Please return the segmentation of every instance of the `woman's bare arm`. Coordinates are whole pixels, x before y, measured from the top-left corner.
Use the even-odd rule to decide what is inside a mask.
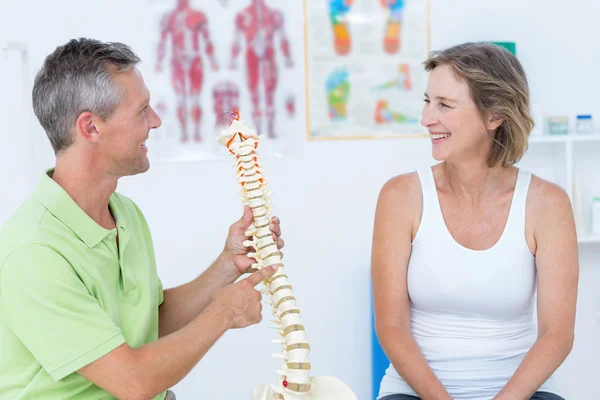
[[[514,374],[502,390],[494,400],[515,399],[529,399],[563,362],[571,350],[574,339],[574,328],[579,272],[577,236],[570,200],[564,189],[533,176],[528,199],[528,215],[533,217],[532,226],[535,245],[536,266],[538,277],[538,338]]]
[[[413,236],[421,214],[421,193],[419,180],[417,174],[413,173],[394,177],[384,185],[379,196],[375,217],[372,250],[372,263],[371,267],[374,301],[375,326],[380,344],[396,370],[421,398],[431,400],[441,399],[445,400],[452,399],[429,366],[411,332],[409,301],[407,286],[407,272]]]

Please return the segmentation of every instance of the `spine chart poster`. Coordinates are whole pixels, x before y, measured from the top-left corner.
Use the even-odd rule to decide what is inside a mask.
[[[422,64],[429,54],[429,0],[305,0],[306,33],[307,119],[307,139],[335,139],[405,137],[423,134],[426,130],[419,124],[427,77]]]
[[[270,0],[148,0],[151,13],[152,36],[151,42],[152,66],[150,80],[153,104],[164,124],[152,133],[148,143],[151,158],[166,162],[220,159],[224,156],[217,139],[223,128],[230,124],[233,110],[239,110],[246,118],[247,123],[265,138],[264,143],[266,152],[277,155],[293,153],[298,142],[293,136],[302,136],[302,132],[295,132],[289,128],[297,119],[297,97],[305,92],[301,77],[303,38],[301,31],[294,27],[294,23],[301,26],[296,10],[283,2]]]

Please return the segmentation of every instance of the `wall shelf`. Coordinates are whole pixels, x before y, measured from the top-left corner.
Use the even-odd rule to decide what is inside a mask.
[[[563,135],[552,135],[530,136],[529,140],[530,143],[557,143],[580,142],[600,142],[600,131],[595,133],[584,134],[576,133],[570,133]]]
[[[551,180],[563,187],[571,199],[578,228],[578,243],[583,244],[600,244],[600,235],[595,235],[590,232],[589,215],[592,197],[600,195],[600,180],[595,179],[600,171],[599,165],[596,159],[600,152],[600,132],[589,133],[585,134],[570,132],[564,135],[545,135],[529,137],[529,149],[524,158],[526,169],[539,169],[548,173]],[[574,176],[579,175],[580,190],[579,194],[581,198],[577,198],[574,187]]]
[[[600,243],[600,235],[580,235],[582,236],[578,236],[578,241],[580,244],[584,244],[589,243],[587,244],[596,243]]]

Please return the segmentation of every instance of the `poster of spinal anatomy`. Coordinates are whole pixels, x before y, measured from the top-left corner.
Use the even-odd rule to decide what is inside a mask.
[[[156,160],[169,162],[207,160],[224,158],[217,139],[221,129],[230,123],[233,109],[250,116],[247,123],[265,136],[265,154],[284,155],[294,152],[299,143],[297,137],[303,138],[302,127],[296,131],[290,129],[297,116],[297,96],[304,94],[304,82],[301,68],[303,47],[302,19],[297,17],[302,10],[301,3],[294,6],[274,0],[148,0],[151,18],[150,61],[153,67],[146,79],[151,92],[152,103],[162,120],[162,126],[151,133],[148,143],[150,157]]]
[[[429,54],[429,0],[305,0],[307,50],[306,55],[307,97],[307,133],[309,139],[331,139],[405,137],[423,134],[426,130],[419,124],[427,76],[422,64]]]

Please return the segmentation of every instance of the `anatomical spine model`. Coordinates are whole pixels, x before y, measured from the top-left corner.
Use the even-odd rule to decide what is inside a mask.
[[[269,225],[271,216],[270,207],[270,198],[271,194],[259,163],[259,158],[256,151],[261,137],[244,125],[236,111],[231,124],[221,135],[219,140],[236,159],[236,172],[243,202],[251,207],[253,215],[253,223],[246,232],[247,236],[253,238],[243,243],[248,247],[252,247],[255,251],[248,254],[257,260],[251,267],[258,270],[271,265],[277,266],[277,272],[263,282],[265,287],[260,291],[268,297],[267,303],[272,305],[272,311],[275,318],[272,327],[278,331],[278,338],[271,342],[282,345],[282,353],[272,355],[285,361],[277,372],[280,376],[278,384],[266,385],[259,385],[252,391],[252,400],[356,400],[356,396],[342,381],[332,377],[310,377],[311,366],[308,357],[310,349],[305,330],[301,320],[300,313],[281,259],[281,255],[273,238]]]

